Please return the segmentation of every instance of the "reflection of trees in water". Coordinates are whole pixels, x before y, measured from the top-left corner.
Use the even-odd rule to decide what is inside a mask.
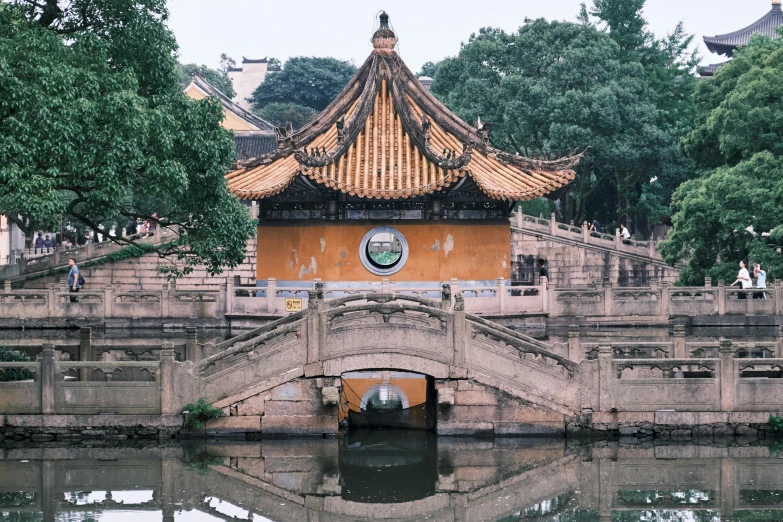
[[[769,490],[749,489],[745,489],[740,491],[740,498],[743,503],[750,505],[773,505],[783,503],[783,490]]]
[[[36,492],[2,492],[0,495],[0,508],[17,507],[27,506],[34,503],[36,499]]]
[[[398,260],[401,256],[401,252],[384,251],[380,252],[369,252],[369,257],[376,263],[382,266],[387,266],[392,264]]]
[[[716,510],[697,510],[693,511],[684,509],[680,510],[672,509],[662,509],[658,510],[648,510],[616,511],[613,513],[612,522],[718,522],[721,520],[720,511]]]
[[[706,503],[716,499],[716,492],[712,490],[618,490],[618,500],[622,503],[628,505],[640,505],[661,504],[659,503],[688,504],[693,505]]]

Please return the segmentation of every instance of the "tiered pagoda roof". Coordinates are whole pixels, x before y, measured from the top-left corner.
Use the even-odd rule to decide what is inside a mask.
[[[446,189],[468,175],[488,197],[499,200],[527,200],[550,193],[568,184],[575,176],[573,169],[581,159],[582,154],[555,159],[533,159],[497,150],[489,145],[490,125],[479,121],[474,127],[462,121],[430,94],[395,52],[396,37],[388,24],[388,16],[383,12],[380,27],[373,37],[374,51],[335,100],[309,124],[299,130],[278,129],[278,148],[274,152],[249,160],[237,162],[227,177],[231,191],[241,199],[256,200],[270,197],[285,191],[298,176],[304,176],[324,187],[364,198],[396,199],[428,194]]]
[[[772,0],[771,10],[759,20],[742,29],[726,34],[714,36],[705,36],[703,39],[710,52],[732,57],[735,50],[739,47],[747,45],[754,34],[760,34],[776,40],[779,36],[777,30],[783,23],[783,10],[781,10],[781,0]],[[699,71],[702,76],[713,76],[717,70],[727,62],[706,66]]]

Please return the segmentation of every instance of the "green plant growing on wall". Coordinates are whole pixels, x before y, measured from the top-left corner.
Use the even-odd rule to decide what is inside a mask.
[[[772,430],[775,434],[779,435],[783,434],[783,418],[778,415],[771,414],[769,418],[769,423]]]
[[[210,420],[216,419],[225,416],[223,410],[214,407],[203,398],[199,398],[196,403],[191,403],[185,406],[184,410],[187,414],[184,423],[184,427],[190,429],[199,429]]]
[[[0,369],[0,382],[6,382],[32,379],[33,377],[32,373],[28,370],[17,368],[7,368],[5,369]],[[27,362],[31,361],[31,357],[27,353],[0,346],[0,362]]]

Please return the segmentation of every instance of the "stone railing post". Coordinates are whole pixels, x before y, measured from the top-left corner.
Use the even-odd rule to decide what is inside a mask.
[[[587,221],[584,221],[582,225],[582,237],[583,241],[585,244],[589,243],[589,238],[590,234],[588,229],[588,225]]]
[[[448,312],[452,311],[452,293],[451,286],[447,283],[442,285],[441,310]]]
[[[175,400],[175,394],[176,385],[174,376],[175,354],[173,343],[165,342],[161,344],[160,359],[160,374],[161,400],[161,414],[174,414],[179,413],[179,408]]]
[[[516,227],[518,228],[522,228],[523,226],[523,214],[521,210],[517,210],[516,214],[515,215]]]
[[[568,325],[568,359],[574,362],[580,362],[585,358],[581,348],[580,331],[579,325]]]
[[[718,311],[718,315],[722,316],[725,315],[725,311],[726,303],[725,304],[726,296],[726,292],[725,283],[723,279],[718,280],[717,291]]]
[[[675,359],[685,359],[690,358],[690,354],[686,354],[685,331],[685,325],[681,324],[674,324],[673,329],[674,342],[673,357]]]
[[[391,294],[391,291],[390,282],[389,278],[384,278],[382,279],[381,288],[381,293],[384,294]]]
[[[783,325],[779,325],[778,328],[777,351],[777,353],[774,357],[779,358],[783,357]]]
[[[233,310],[234,301],[235,297],[235,292],[234,283],[233,279],[229,277],[226,281],[225,301],[224,306],[224,314],[230,314]]]
[[[613,297],[611,280],[604,280],[604,317],[612,317],[612,304]]]
[[[506,291],[505,282],[503,277],[497,277],[497,288],[496,290],[498,302],[498,308],[500,313],[505,313],[505,305]]]
[[[258,205],[256,201],[252,201],[251,203],[250,210],[250,214],[252,219],[258,219],[259,215],[259,209]]]
[[[49,283],[47,286],[47,312],[48,317],[56,317],[57,296],[56,285],[53,283]]]
[[[197,362],[201,360],[201,349],[198,343],[197,336],[197,327],[185,327],[186,334],[185,355],[185,360],[188,361]]]
[[[91,327],[82,327],[80,330],[80,339],[78,360],[81,362],[88,362],[92,360]],[[79,381],[90,381],[92,372],[91,368],[79,368]]]
[[[557,235],[558,229],[556,219],[556,215],[555,213],[551,213],[550,226],[550,232],[553,236]]]
[[[5,280],[3,283],[3,291],[6,293],[10,293],[12,289],[11,286],[11,281],[9,280]]]
[[[774,286],[775,310],[776,315],[783,315],[783,282],[777,281]]]
[[[109,318],[113,317],[113,287],[111,283],[104,285],[104,317]]]
[[[655,258],[656,250],[656,245],[654,241],[654,236],[652,235],[651,234],[648,246],[648,254],[650,258]]]
[[[267,281],[267,289],[266,293],[267,297],[267,311],[270,313],[275,313],[277,310],[276,302],[277,296],[276,278],[269,278]]]
[[[452,310],[454,306],[456,301],[456,296],[459,292],[459,288],[458,279],[454,278],[452,278],[450,282],[452,298]]]
[[[467,378],[466,357],[466,347],[469,336],[469,327],[466,320],[464,306],[464,300],[462,294],[454,293],[455,302],[453,310],[453,354],[452,365],[449,372],[451,378]]]
[[[554,301],[554,285],[549,285],[548,289],[546,283],[540,285],[540,292],[542,300],[542,313],[550,313],[551,311],[552,302]]]
[[[41,413],[45,415],[55,414],[55,381],[56,377],[55,370],[55,353],[53,344],[43,344],[40,365],[41,409]]]
[[[660,285],[660,302],[661,316],[668,317],[670,312],[671,306],[671,294],[670,290],[669,283],[663,280]]]
[[[729,412],[733,411],[735,388],[735,383],[737,379],[733,344],[730,339],[720,339],[719,356],[720,361],[719,364],[720,390],[721,394],[721,410],[725,412]]]
[[[599,407],[600,411],[607,411],[614,407],[614,399],[613,380],[615,377],[612,371],[613,351],[611,341],[607,339],[603,339],[599,341],[598,355],[599,363]]]
[[[308,308],[306,314],[306,329],[307,363],[305,370],[311,377],[319,374],[321,348],[320,338],[321,336],[321,308],[323,301],[318,299],[317,290],[313,289],[308,292]]]
[[[616,229],[614,240],[614,247],[616,250],[620,250],[621,243],[621,239],[620,230]]]
[[[170,300],[175,289],[170,289],[170,284],[165,282],[162,286],[160,293],[160,309],[161,317],[170,317]]]
[[[85,250],[87,259],[91,259],[93,257],[94,249],[94,244],[92,240],[92,238],[89,238],[87,242],[85,246],[86,246]]]
[[[712,278],[708,276],[706,278],[705,276],[705,281],[704,285],[706,289],[711,289],[712,287]]]

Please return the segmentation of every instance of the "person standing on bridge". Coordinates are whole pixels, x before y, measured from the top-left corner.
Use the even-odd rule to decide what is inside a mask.
[[[734,286],[739,283],[741,284],[741,288],[745,289],[752,287],[752,281],[748,271],[743,260],[739,262],[740,269],[737,278],[730,286]],[[738,299],[747,299],[747,296],[745,292],[738,292]]]
[[[549,288],[549,272],[546,266],[546,260],[542,259],[539,259],[538,262],[540,273],[539,273],[541,284],[545,284],[547,291]]]
[[[82,278],[78,267],[74,258],[69,258],[68,262],[70,267],[70,270],[68,276],[68,282],[69,292],[74,294],[78,293],[83,283],[83,278]],[[70,297],[70,302],[74,303],[78,302],[78,298],[75,294]]]
[[[756,279],[756,288],[763,289],[767,289],[766,282],[766,272],[762,268],[760,264],[756,264],[754,267],[754,276]],[[753,297],[755,299],[766,299],[766,292],[754,292]]]

